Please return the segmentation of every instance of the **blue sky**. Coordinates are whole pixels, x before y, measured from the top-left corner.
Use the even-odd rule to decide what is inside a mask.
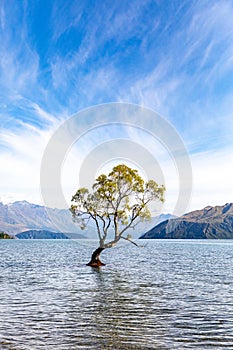
[[[1,165],[0,186],[0,197],[3,201],[21,199],[40,202],[39,185],[39,177],[41,158],[48,140],[60,124],[75,113],[91,106],[111,102],[127,102],[141,105],[156,111],[175,127],[187,147],[193,167],[193,193],[189,209],[196,209],[206,205],[224,204],[232,201],[233,145],[233,0],[171,1],[162,0],[110,1],[89,1],[33,0],[29,1],[3,0],[0,4],[0,158]],[[170,210],[169,197],[168,193],[168,210]]]

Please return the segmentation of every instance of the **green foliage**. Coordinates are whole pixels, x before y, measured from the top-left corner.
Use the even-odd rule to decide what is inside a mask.
[[[106,248],[114,245],[120,238],[124,238],[122,235],[127,229],[135,225],[136,221],[150,218],[150,212],[147,204],[155,200],[164,201],[164,195],[165,187],[157,184],[154,180],[149,180],[146,184],[139,174],[137,170],[132,169],[122,164],[114,167],[112,171],[107,176],[103,174],[98,177],[95,181],[92,188],[92,193],[85,188],[79,188],[72,198],[72,204],[70,209],[75,219],[83,230],[91,219],[95,222],[100,242],[100,246]],[[105,243],[110,226],[114,228],[115,238],[111,242]]]
[[[0,239],[11,239],[14,237],[12,237],[6,233],[1,231],[0,234]]]

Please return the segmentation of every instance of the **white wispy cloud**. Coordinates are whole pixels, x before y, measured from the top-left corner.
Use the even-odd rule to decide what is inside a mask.
[[[39,57],[36,51],[33,50],[28,44],[27,40],[27,36],[25,32],[25,28],[23,25],[18,29],[17,34],[17,38],[15,39],[15,34],[12,28],[8,22],[1,28],[0,36],[1,38],[0,47],[1,51],[0,64],[0,83],[4,83],[4,88],[7,88],[13,91],[21,93],[28,87],[33,85],[37,80],[39,65]]]
[[[46,111],[40,107],[37,103],[32,101],[28,101],[28,103],[33,109],[33,110],[37,116],[43,120],[43,122],[49,122],[51,124],[56,124],[58,123],[61,116],[56,115],[56,116]]]
[[[190,208],[197,209],[210,205],[222,205],[228,202],[232,202],[233,188],[232,182],[233,166],[233,151],[232,146],[223,150],[217,151],[211,151],[194,155],[191,157],[194,177],[193,182],[193,193]]]
[[[169,77],[169,65],[167,62],[163,62],[155,67],[153,71],[138,80],[133,82],[132,86],[130,88],[130,95],[126,90],[121,97],[121,100],[132,101],[137,104],[149,107],[165,115],[167,113],[170,106],[169,100],[170,98],[169,96],[176,92],[182,82],[178,77]]]
[[[183,43],[186,45],[186,52],[184,52],[183,58],[180,62],[181,65],[187,64],[190,60],[197,59],[197,65],[196,70],[201,76],[202,79],[205,73],[208,82],[214,84],[216,77],[215,75],[217,70],[218,75],[225,72],[226,67],[230,68],[228,60],[232,57],[233,47],[233,32],[232,28],[233,14],[233,5],[231,1],[225,0],[227,1],[211,1],[208,7],[200,1],[195,8],[192,8],[192,13],[190,14],[191,20],[184,33]],[[203,68],[205,71],[201,74]]]
[[[0,155],[0,162],[2,165],[2,170],[0,176],[0,189],[1,195],[11,197],[17,193],[19,198],[21,194],[21,198],[22,200],[24,195],[26,199],[32,198],[38,202],[38,193],[40,162],[40,159],[44,145],[42,145],[46,135],[40,135],[30,128],[29,130],[17,135],[8,133],[5,133],[4,138],[8,148],[7,151],[2,151]]]
[[[226,80],[232,72],[233,29],[232,31],[233,14],[231,1],[212,1],[208,4],[199,1],[184,14],[166,47],[161,47],[157,54],[154,66],[146,74],[137,76],[129,83],[130,89],[125,88],[120,96],[120,101],[129,101],[150,107],[170,119],[175,125],[187,142],[192,143],[200,136],[200,129],[202,137],[207,139],[209,134],[210,140],[219,137],[219,139],[229,132],[228,126],[231,116],[226,119],[226,104],[231,109],[229,101],[232,94],[229,88],[219,99],[219,90],[230,84]],[[154,54],[147,41],[147,45],[143,47],[146,56],[154,60]],[[172,27],[172,22],[167,24]],[[175,17],[171,20],[176,21]]]
[[[57,121],[52,124],[48,127],[43,129],[39,127],[20,121],[20,127],[15,131],[2,128],[0,131],[1,142],[5,145],[5,148],[1,150],[0,157],[1,170],[0,177],[0,188],[1,198],[11,198],[24,199],[36,202],[40,202],[40,170],[42,157],[46,146],[50,138],[60,123]]]
[[[53,24],[53,31],[52,40],[57,41],[61,36],[72,28],[77,26],[83,13],[84,3],[80,2],[76,2],[72,4],[70,5],[72,6],[67,6],[67,4],[63,2],[54,2],[53,4],[51,21]]]

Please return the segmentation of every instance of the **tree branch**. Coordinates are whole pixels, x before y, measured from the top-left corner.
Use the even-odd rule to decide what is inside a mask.
[[[125,237],[121,236],[121,238],[125,240],[130,242],[136,246],[139,247],[139,245],[133,241]]]
[[[95,222],[97,229],[98,236],[99,238],[100,243],[102,239],[99,225],[98,221],[95,216],[90,213],[90,215],[93,219]]]

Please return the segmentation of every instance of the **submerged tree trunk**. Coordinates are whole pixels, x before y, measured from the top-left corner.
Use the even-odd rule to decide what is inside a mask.
[[[93,253],[90,261],[87,265],[87,266],[96,267],[105,266],[105,264],[101,262],[100,257],[101,252],[106,248],[102,248],[100,247],[96,249]]]

